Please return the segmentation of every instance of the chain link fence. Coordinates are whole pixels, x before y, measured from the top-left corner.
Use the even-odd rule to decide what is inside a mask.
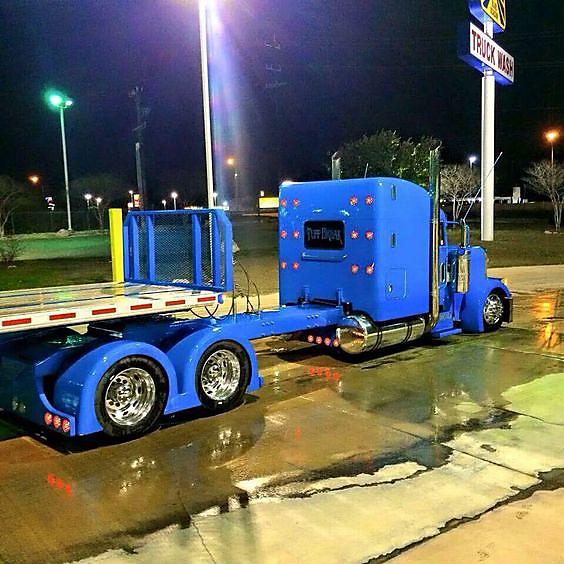
[[[6,227],[6,235],[18,235],[36,233],[55,233],[60,230],[68,228],[67,214],[65,210],[51,212],[47,211],[41,212],[29,212],[21,211],[13,213]],[[106,209],[103,214],[103,223],[102,227],[95,209],[72,212],[72,227],[74,231],[101,230],[99,228],[108,229],[108,213]]]

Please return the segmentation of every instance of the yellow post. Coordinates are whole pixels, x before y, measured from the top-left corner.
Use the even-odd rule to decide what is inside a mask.
[[[122,209],[109,209],[110,229],[110,239],[112,268],[113,282],[118,283],[124,283],[124,261],[123,238],[123,224]]]

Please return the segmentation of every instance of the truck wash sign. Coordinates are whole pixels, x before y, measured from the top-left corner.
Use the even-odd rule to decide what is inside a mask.
[[[510,85],[514,83],[515,71],[515,62],[513,57],[503,49],[490,37],[474,24],[470,23],[463,26],[461,31],[459,51],[459,57],[478,71],[483,72],[485,67],[491,69],[494,73],[497,83],[504,85]]]
[[[494,25],[494,32],[497,33],[505,31],[507,24],[507,17],[506,0],[470,0],[470,11],[475,18],[482,23],[484,23],[489,20],[493,21]]]

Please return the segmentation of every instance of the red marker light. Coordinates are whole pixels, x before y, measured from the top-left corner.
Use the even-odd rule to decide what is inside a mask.
[[[286,230],[282,230],[280,234],[280,235],[282,239],[286,239],[287,237],[287,232]]]
[[[321,336],[316,337],[316,341],[315,339],[316,344],[321,345],[323,342],[323,340]]]
[[[61,426],[62,422],[61,417],[57,415],[56,414],[53,418],[53,424],[54,428],[58,430]]]
[[[370,195],[368,195],[365,199],[366,206],[367,205],[371,206],[374,202],[374,197]]]
[[[293,199],[292,203],[294,208],[297,208],[300,204],[300,200],[298,199]]]
[[[351,206],[356,206],[358,203],[358,198],[356,196],[352,196],[349,201]]]
[[[50,426],[52,424],[53,420],[53,416],[51,413],[47,412],[44,415],[44,423],[48,426]]]
[[[293,270],[297,271],[298,270],[300,266],[298,262],[294,262],[292,266]]]
[[[369,275],[373,275],[375,270],[375,265],[373,264],[366,266],[366,274]]]
[[[282,270],[285,270],[287,267],[287,262],[285,261],[281,261],[280,266]]]
[[[360,269],[359,265],[355,264],[351,266],[351,270],[352,274],[357,275]]]
[[[280,205],[282,208],[286,208],[287,206],[287,200],[285,199],[283,199],[280,201]]]
[[[69,433],[71,428],[70,421],[66,419],[63,419],[62,422],[62,431],[65,433]]]
[[[300,232],[296,230],[296,231],[293,232],[293,238],[295,239],[299,239],[300,237]]]
[[[359,232],[355,230],[354,229],[351,233],[351,239],[356,240],[359,238]]]
[[[369,240],[373,240],[374,238],[374,232],[372,231],[367,231],[365,235],[366,239]]]

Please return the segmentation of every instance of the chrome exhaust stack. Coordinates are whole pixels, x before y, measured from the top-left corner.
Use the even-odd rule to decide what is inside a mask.
[[[360,314],[346,317],[348,325],[337,328],[336,335],[340,347],[346,354],[357,355],[375,351],[389,347],[403,344],[420,339],[424,335],[426,327],[425,319],[421,317],[380,326],[376,326],[368,317]]]
[[[429,190],[432,200],[431,232],[430,273],[430,304],[428,321],[426,328],[426,332],[431,332],[437,324],[439,320],[440,311],[439,306],[439,271],[440,267],[439,260],[440,232],[440,199],[441,195],[440,176],[440,147],[430,152],[430,171]]]

